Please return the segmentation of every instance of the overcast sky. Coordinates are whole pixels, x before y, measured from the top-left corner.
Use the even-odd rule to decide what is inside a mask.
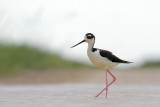
[[[123,59],[135,62],[140,63],[148,59],[154,59],[160,58],[160,0],[0,0],[0,39],[11,42],[20,43],[28,43],[41,46],[51,51],[55,51],[60,53],[60,55],[65,57],[65,58],[83,61],[90,63],[90,62],[87,56],[87,44],[85,43],[78,46],[72,49],[70,47],[81,41],[86,33],[92,33],[96,36],[96,40],[95,47],[108,50],[113,52],[117,56]]]

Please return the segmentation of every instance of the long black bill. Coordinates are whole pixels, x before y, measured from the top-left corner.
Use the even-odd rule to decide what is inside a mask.
[[[70,48],[72,48],[86,41],[84,40],[82,40],[82,41],[75,45]]]

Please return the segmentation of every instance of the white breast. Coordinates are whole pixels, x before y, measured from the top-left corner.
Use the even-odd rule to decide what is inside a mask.
[[[118,63],[114,63],[110,61],[110,60],[106,58],[101,56],[100,53],[100,51],[98,50],[94,52],[90,51],[87,51],[88,56],[92,63],[97,66],[101,68],[103,68],[108,69],[113,67],[117,65],[118,65]]]

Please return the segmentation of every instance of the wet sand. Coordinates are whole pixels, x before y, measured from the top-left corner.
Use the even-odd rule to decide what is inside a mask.
[[[30,72],[23,75],[19,75],[11,77],[5,78],[0,78],[0,107],[107,107],[160,107],[160,69],[155,69],[153,70],[112,70],[112,73],[117,77],[117,81],[113,85],[109,87],[108,97],[106,100],[104,92],[99,98],[93,97],[105,87],[105,76],[103,70],[87,71],[89,70],[80,70],[80,72],[70,70],[68,71],[61,70],[54,72],[49,71],[45,72]],[[110,80],[111,82],[111,77]]]
[[[102,94],[99,98],[95,98],[94,95],[96,95],[104,86],[104,84],[53,84],[55,85],[49,84],[51,85],[0,85],[0,106],[3,107],[159,107],[160,105],[160,85],[148,85],[150,84],[144,85],[114,85],[109,88],[108,99],[105,98],[105,93]]]

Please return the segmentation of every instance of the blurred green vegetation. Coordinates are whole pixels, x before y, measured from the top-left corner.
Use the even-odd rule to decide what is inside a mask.
[[[0,76],[6,76],[11,75],[22,72],[26,70],[35,69],[47,69],[64,68],[68,68],[85,67],[89,67],[88,65],[76,62],[66,60],[60,57],[59,55],[45,51],[41,49],[36,48],[25,45],[13,45],[13,44],[8,45],[0,44]]]
[[[150,60],[147,61],[140,67],[145,68],[160,68],[160,60],[158,61],[148,61]]]

